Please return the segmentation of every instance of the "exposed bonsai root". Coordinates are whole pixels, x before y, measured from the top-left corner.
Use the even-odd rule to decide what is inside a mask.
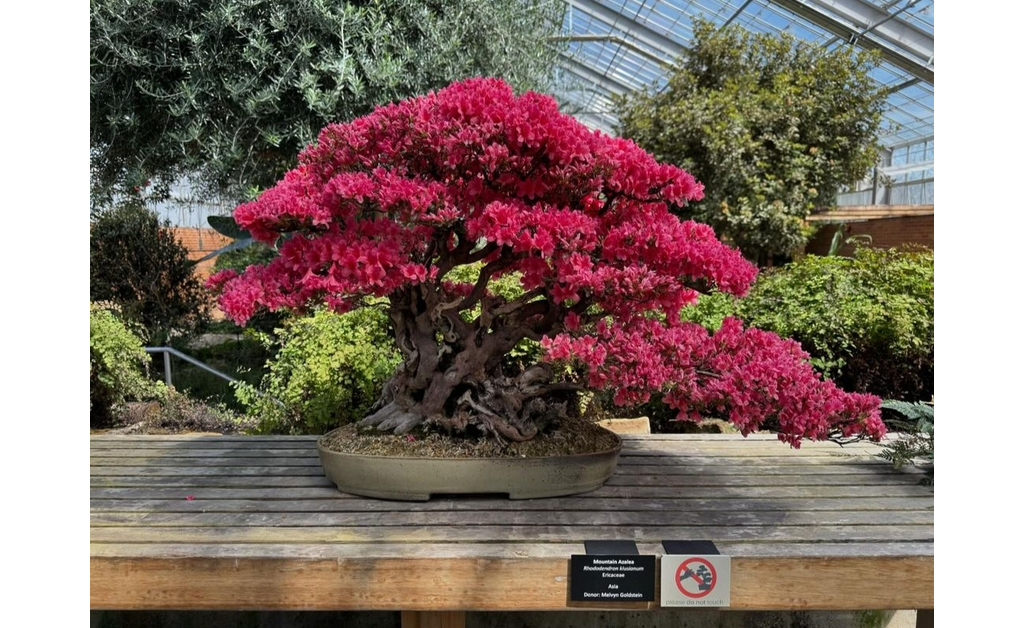
[[[501,439],[503,438],[515,442],[522,442],[532,439],[538,432],[537,426],[531,423],[524,425],[515,425],[511,422],[517,417],[502,418],[482,404],[474,400],[470,392],[466,392],[459,400],[460,405],[464,404],[473,410],[470,416],[469,423],[475,424],[486,434],[491,434]]]
[[[428,381],[427,391],[418,392],[409,368],[400,369],[387,383],[381,396],[371,409],[371,414],[358,423],[359,427],[404,434],[421,425],[437,426],[450,434],[467,434],[472,426],[481,434],[492,437],[503,443],[528,441],[565,416],[565,403],[554,403],[551,398],[574,389],[574,384],[552,383],[552,371],[549,365],[534,365],[514,377],[504,377],[499,371],[491,377],[468,382],[464,376],[452,376],[450,372]]]
[[[405,409],[396,402],[392,401],[376,412],[358,422],[358,426],[364,428],[374,427],[380,431],[392,430],[397,434],[405,434],[423,422],[424,417]]]

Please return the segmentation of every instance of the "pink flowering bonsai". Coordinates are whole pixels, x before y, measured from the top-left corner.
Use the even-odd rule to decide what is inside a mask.
[[[259,308],[302,310],[321,304],[340,312],[363,306],[370,297],[384,298],[402,361],[362,425],[403,434],[423,424],[458,434],[480,434],[511,441],[528,441],[564,413],[566,395],[585,389],[613,391],[617,404],[639,404],[657,392],[688,421],[713,416],[730,420],[744,435],[768,425],[795,447],[804,438],[883,436],[878,397],[845,392],[815,374],[799,344],[729,319],[713,335],[678,315],[703,292],[717,290],[743,296],[757,272],[736,250],[718,242],[710,226],[678,220],[668,209],[703,196],[703,186],[681,168],[660,163],[629,140],[606,136],[559,112],[553,98],[531,92],[517,97],[501,79],[479,78],[456,83],[435,93],[386,106],[349,123],[330,125],[299,155],[299,165],[259,198],[236,209],[234,219],[260,241],[279,244],[279,256],[266,265],[215,274],[209,284],[220,292],[220,307],[241,325]],[[540,341],[542,360],[515,373],[503,370],[503,357],[525,338]],[[524,289],[518,298],[504,298],[488,289],[492,281],[514,272]],[[452,280],[453,269],[469,265],[479,269],[471,283]]]

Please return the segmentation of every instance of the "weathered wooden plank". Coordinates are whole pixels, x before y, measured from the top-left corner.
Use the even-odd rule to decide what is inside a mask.
[[[95,512],[90,515],[93,528],[106,526],[179,527],[193,526],[214,527],[279,527],[356,526],[375,527],[449,525],[476,526],[686,526],[702,527],[735,526],[906,525],[934,524],[934,513],[930,511],[817,511],[813,512],[769,511],[736,511],[704,510],[661,512],[607,511],[489,511],[375,512],[202,512],[198,503],[194,512]]]
[[[788,449],[784,447],[776,447],[768,448],[760,447],[696,448],[684,446],[671,446],[637,445],[628,449],[624,447],[622,451],[622,457],[659,457],[673,456],[682,458],[699,456],[734,459],[768,457],[799,459],[813,459],[817,458],[840,459],[851,457],[871,456],[879,453],[881,449],[867,450],[845,450],[819,449],[807,451]]]
[[[320,498],[355,499],[355,496],[341,493],[327,478],[311,477],[260,478],[258,482],[246,477],[180,478],[93,478],[91,496],[128,499],[147,498],[184,499],[188,494],[197,499],[231,498],[272,499]],[[887,497],[934,497],[931,488],[915,484],[893,484],[872,486],[784,486],[678,487],[648,486],[638,487],[604,486],[594,491],[577,496],[582,499],[595,498],[710,498],[719,499],[742,498]],[[432,499],[444,499],[436,496]]]
[[[771,466],[794,466],[823,468],[831,466],[844,466],[848,464],[854,464],[882,469],[893,465],[873,455],[815,456],[742,456],[715,455],[703,453],[694,455],[667,454],[659,456],[620,455],[618,468],[643,467],[679,467],[686,469],[695,466],[735,466],[748,467]]]
[[[89,437],[93,447],[208,447],[281,447],[292,448],[315,445],[318,435],[271,435],[254,437],[242,435],[130,435],[94,434]],[[711,447],[764,447],[768,445],[794,451],[805,452],[817,449],[848,450],[858,448],[878,447],[878,444],[862,441],[840,446],[832,441],[804,441],[799,449],[794,449],[772,434],[756,433],[745,437],[735,434],[620,434],[626,448],[636,445]]]
[[[862,442],[841,446],[831,442],[806,441],[797,450],[771,436],[754,435],[744,438],[733,435],[653,435],[622,435],[624,452],[655,450],[669,452],[676,451],[689,452],[706,451],[723,452],[734,451],[739,455],[746,455],[752,452],[766,452],[770,455],[812,455],[821,453],[863,452],[879,450],[880,444]],[[239,449],[315,449],[316,436],[212,436],[184,435],[156,436],[134,435],[129,436],[95,435],[90,437],[92,450],[139,449]]]
[[[798,459],[814,462],[818,459],[854,459],[883,461],[879,458],[880,448],[845,450],[833,449],[793,450],[782,447],[738,447],[696,448],[689,446],[657,446],[637,444],[630,446],[624,446],[621,459],[654,457],[684,464],[691,460],[707,463],[700,458],[740,460],[766,458],[777,463]],[[316,448],[311,444],[301,449],[290,448],[246,447],[239,445],[213,447],[216,444],[193,444],[176,447],[134,447],[126,445],[115,448],[104,448],[93,446],[90,450],[91,458],[158,457],[176,458],[259,457],[290,457],[315,459],[317,455]],[[644,464],[658,464],[655,460]]]
[[[661,477],[679,475],[700,475],[707,474],[749,476],[778,475],[841,475],[855,473],[866,473],[884,475],[897,475],[916,474],[920,476],[924,472],[908,466],[896,471],[890,464],[880,465],[870,463],[822,464],[801,464],[775,465],[760,463],[758,464],[737,464],[733,465],[719,464],[701,465],[697,464],[679,465],[618,465],[614,474],[624,476],[638,476]]]
[[[815,463],[801,463],[801,459],[794,459],[788,463],[774,464],[763,458],[755,460],[700,458],[672,464],[668,461],[657,460],[657,464],[637,464],[637,459],[624,461],[617,466],[615,473],[622,475],[688,475],[709,473],[739,475],[828,474],[841,474],[854,472],[883,473],[910,473],[921,472],[910,466],[898,471],[884,461],[873,462],[866,460],[851,461],[840,464],[830,460],[821,460]],[[321,468],[320,459],[315,456],[304,457],[284,456],[262,458],[229,456],[213,457],[94,457],[90,460],[92,469],[145,466],[155,468],[260,466],[271,458],[275,466],[288,466]]]
[[[309,435],[271,435],[254,437],[245,435],[218,435],[196,434],[156,435],[139,435],[93,434],[89,436],[91,442],[108,444],[117,443],[150,443],[168,446],[174,446],[181,443],[207,443],[211,442],[228,443],[240,443],[272,445],[280,443],[295,447],[295,443],[310,442],[315,442],[318,437]]]
[[[585,553],[584,543],[578,542],[516,543],[334,543],[330,544],[254,543],[243,544],[229,543],[207,544],[177,543],[92,543],[90,549],[92,557],[121,558],[145,557],[150,558],[277,558],[294,559],[383,558],[561,558]],[[724,541],[716,544],[724,555],[762,557],[817,557],[934,556],[934,542],[895,542],[883,543],[845,542],[779,542],[767,543],[736,541]],[[639,554],[664,555],[662,543],[641,542],[637,544]]]
[[[91,528],[91,542],[138,543],[336,543],[361,542],[507,542],[517,538],[531,542],[546,541],[563,542],[586,539],[613,540],[628,538],[638,541],[656,542],[666,539],[709,539],[714,541],[743,540],[763,542],[784,541],[847,541],[874,542],[907,541],[932,542],[934,534],[932,525],[867,526],[863,525],[780,526],[776,525],[729,526],[621,526],[595,524],[590,526],[466,526],[296,527],[145,527],[115,526]]]
[[[117,462],[125,459],[140,458],[153,462],[158,461],[179,459],[253,458],[263,460],[270,458],[286,458],[318,460],[317,450],[313,446],[300,449],[288,448],[274,449],[234,448],[170,449],[172,448],[144,449],[133,448],[99,449],[92,447],[90,454],[90,460],[92,464],[107,462]]]
[[[784,460],[798,458],[808,459],[823,458],[874,458],[881,450],[878,446],[851,448],[823,448],[794,450],[778,443],[768,447],[754,443],[708,447],[674,443],[654,444],[637,443],[633,444],[624,443],[621,457],[662,457],[677,458],[682,462],[694,457],[731,458],[739,459],[764,457]],[[160,443],[124,443],[112,447],[93,444],[90,451],[93,456],[103,457],[140,456],[166,456],[213,457],[229,455],[236,456],[303,456],[316,457],[317,450],[313,442],[300,447],[270,447],[261,442],[247,446],[243,443],[235,444],[196,442],[172,446]]]
[[[97,498],[90,501],[90,512],[294,512],[399,512],[528,511],[583,511],[686,512],[710,510],[720,512],[771,511],[861,511],[934,510],[932,497],[866,498],[746,499],[691,499],[588,498],[573,497],[532,500],[516,500],[466,497],[455,499],[438,498],[427,502],[400,502],[387,500],[335,499],[333,494],[317,499],[235,499],[233,494],[228,498],[206,498],[201,496],[190,501],[178,496],[172,499],[131,498],[125,499]]]
[[[133,477],[129,476],[103,476],[91,475],[90,482],[91,487],[162,487],[173,488],[178,487],[189,488],[212,487],[248,489],[329,487],[339,494],[334,484],[322,474],[318,476],[284,476],[280,477],[264,476],[251,477],[225,476],[192,477],[156,476]]]
[[[920,481],[919,475],[896,473],[892,474],[852,472],[838,475],[780,475],[748,476],[720,475],[709,473],[701,475],[672,475],[648,476],[615,474],[607,481],[606,486],[651,486],[674,487],[707,486],[742,486],[754,484],[760,486],[796,486],[849,485],[864,486],[898,484],[915,484]]]
[[[93,470],[105,468],[132,467],[166,468],[173,467],[218,467],[261,466],[268,463],[282,467],[309,467],[322,468],[318,456],[282,456],[272,457],[230,456],[208,457],[176,456],[163,456],[141,457],[137,456],[125,457],[91,457],[90,464]]]
[[[320,465],[319,458],[316,452],[297,452],[293,450],[224,450],[220,449],[177,451],[170,450],[146,451],[123,449],[116,453],[92,451],[90,466],[155,464],[160,465],[175,465],[188,464],[201,465],[261,463],[273,458],[275,464]],[[892,464],[873,455],[818,456],[734,456],[702,453],[689,455],[667,454],[657,456],[647,455],[620,455],[618,468],[657,467],[664,469],[678,467],[684,472],[690,468],[706,466],[756,468],[763,466],[785,466],[822,468],[855,464],[880,469],[891,468]]]
[[[923,477],[924,471],[910,466],[897,470],[888,465],[837,464],[827,465],[748,465],[739,464],[735,465],[691,465],[683,466],[633,465],[619,465],[615,470],[614,475],[626,477],[633,476],[653,477],[714,475],[747,476],[815,475],[819,476],[863,474],[898,476],[916,475],[915,481]],[[172,461],[153,461],[147,464],[145,459],[133,458],[125,461],[110,463],[105,461],[101,464],[93,463],[92,468],[96,476],[139,475],[138,469],[145,467],[150,475],[181,475],[181,470],[192,469],[223,469],[224,475],[234,475],[234,467],[259,467],[259,459],[180,459]],[[295,467],[322,472],[319,460],[300,460],[292,458],[280,458],[274,460],[275,467]],[[205,470],[195,474],[210,475],[216,474]],[[302,473],[307,476],[316,473]]]
[[[844,473],[827,474],[746,474],[716,473],[708,470],[700,474],[677,474],[640,475],[616,473],[607,482],[607,486],[654,486],[679,487],[702,486],[743,486],[753,484],[764,486],[870,485],[911,484],[921,481],[919,474],[894,472],[872,473],[853,468]],[[209,477],[213,478],[244,477],[291,477],[300,476],[323,477],[323,469],[319,466],[167,466],[105,466],[92,468],[92,477],[167,477],[192,478]]]
[[[583,542],[557,543],[426,543],[346,543],[342,544],[240,543],[196,544],[168,543],[91,543],[90,552],[93,557],[118,558],[144,557],[155,558],[186,558],[197,557],[220,558],[282,558],[286,559],[355,558],[501,558],[509,559],[530,558],[565,558],[572,555],[586,553]],[[928,553],[926,544],[903,544],[916,552],[904,551],[894,555],[920,555]],[[800,544],[810,550],[818,544]],[[662,547],[650,545],[653,554]],[[864,547],[857,544],[850,544],[850,547]]]
[[[149,559],[91,558],[91,606],[95,609],[189,609],[422,610],[556,610],[568,607],[568,559],[414,558],[350,559],[242,559],[226,561],[215,558]],[[929,557],[758,558],[735,557],[732,568],[731,609],[892,609],[933,607],[933,560]],[[852,595],[850,583],[858,583]]]
[[[221,476],[324,476],[323,470],[319,467],[303,466],[227,466],[223,467],[171,466],[115,466],[95,467],[91,468],[91,474],[96,477],[109,476],[124,476],[131,477],[146,476],[195,477],[208,476],[212,477]]]

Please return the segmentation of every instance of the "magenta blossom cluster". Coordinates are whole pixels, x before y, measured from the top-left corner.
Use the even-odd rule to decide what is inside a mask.
[[[299,165],[259,198],[236,209],[235,220],[258,240],[279,245],[279,255],[265,266],[252,266],[240,275],[228,270],[212,276],[209,285],[220,291],[220,308],[241,324],[259,308],[301,310],[322,303],[340,312],[358,306],[366,296],[389,297],[393,308],[430,303],[439,336],[459,332],[477,339],[452,341],[451,352],[505,346],[518,338],[540,339],[550,361],[573,361],[584,367],[586,385],[615,392],[618,404],[642,402],[658,391],[679,411],[681,420],[723,415],[746,433],[769,424],[788,442],[839,434],[879,437],[884,433],[876,397],[846,393],[816,375],[798,344],[729,320],[716,334],[680,320],[680,309],[694,303],[701,291],[719,290],[743,296],[756,276],[756,268],[716,238],[710,226],[678,220],[669,207],[703,198],[703,186],[681,168],[660,163],[629,140],[606,136],[559,112],[553,98],[531,92],[518,96],[498,78],[461,81],[437,92],[379,108],[353,122],[328,126],[299,157]],[[486,291],[489,280],[511,273],[519,275],[525,295],[505,303]],[[445,277],[454,266],[483,264],[478,284],[460,284]],[[443,316],[448,310],[467,312],[480,312],[468,327]]]
[[[841,391],[829,380],[821,380],[808,364],[809,357],[796,342],[761,330],[743,327],[739,319],[727,318],[718,331],[710,336],[704,328],[688,321],[670,327],[650,318],[628,324],[598,322],[592,335],[561,334],[541,341],[551,359],[581,361],[587,368],[589,384],[594,389],[615,389],[615,403],[622,405],[648,402],[652,390],[667,390],[663,400],[679,411],[679,419],[698,421],[708,416],[726,418],[746,435],[768,425],[778,432],[779,438],[799,448],[801,438],[824,439],[834,436],[851,437],[862,433],[878,440],[886,431],[878,413],[879,399],[871,395]]]

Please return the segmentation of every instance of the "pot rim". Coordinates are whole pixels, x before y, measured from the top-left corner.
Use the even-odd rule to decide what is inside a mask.
[[[455,457],[422,455],[418,456],[356,453],[343,452],[325,447],[322,443],[325,438],[343,428],[339,427],[324,434],[317,438],[317,449],[328,454],[356,458],[402,460],[429,460],[441,462],[464,462],[478,460],[492,461],[499,460],[519,461],[565,459],[579,459],[596,456],[603,456],[621,450],[623,441],[620,435],[604,427],[594,424],[599,428],[615,437],[616,443],[613,447],[585,453],[544,455],[536,456],[471,456]]]

